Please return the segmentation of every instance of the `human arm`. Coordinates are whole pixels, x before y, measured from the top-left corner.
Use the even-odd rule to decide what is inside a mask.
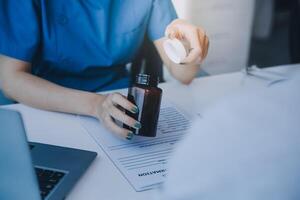
[[[107,95],[101,95],[93,93],[71,89],[63,87],[40,78],[30,73],[31,69],[31,64],[20,60],[5,56],[0,56],[0,79],[3,91],[6,96],[19,102],[38,108],[53,111],[85,115],[95,117],[102,121],[108,129],[122,137],[132,137],[132,134],[126,129],[119,127],[114,123],[113,118],[125,123],[131,127],[137,126],[138,122],[121,112],[116,106],[120,106],[130,111],[135,112],[137,111],[135,106],[128,101],[121,95],[116,93]]]
[[[187,84],[191,83],[194,78],[197,74],[200,68],[200,65],[206,57],[208,53],[209,45],[209,41],[208,37],[205,32],[201,27],[197,27],[191,24],[186,21],[180,19],[176,19],[167,27],[165,37],[158,39],[154,43],[162,59],[169,71],[172,76],[183,83]],[[177,64],[171,61],[167,56],[163,48],[163,42],[168,38],[172,39],[175,38],[180,40],[185,39],[190,43],[191,49],[188,56],[181,64]]]

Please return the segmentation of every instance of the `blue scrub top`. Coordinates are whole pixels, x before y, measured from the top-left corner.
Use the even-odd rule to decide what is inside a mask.
[[[0,54],[32,63],[32,73],[47,80],[66,87],[90,91],[99,91],[127,87],[129,80],[125,65],[133,59],[143,41],[145,33],[152,41],[163,37],[166,26],[177,17],[171,0],[50,0],[0,0]]]

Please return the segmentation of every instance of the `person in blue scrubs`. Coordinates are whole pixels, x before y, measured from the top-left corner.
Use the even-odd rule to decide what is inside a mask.
[[[117,107],[121,107],[132,112],[138,112],[137,108],[118,92],[106,95],[100,95],[95,92],[127,87],[129,83],[129,76],[125,66],[132,61],[143,41],[145,35],[153,41],[168,69],[175,78],[186,84],[190,83],[197,73],[199,69],[200,62],[206,57],[208,49],[208,38],[202,28],[194,26],[183,20],[178,19],[174,8],[170,0],[54,0],[50,1],[42,0],[29,0],[25,1],[11,0],[0,0],[0,81],[5,95],[16,101],[35,107],[48,110],[92,116],[98,118],[111,131],[129,140],[134,136],[130,131],[115,124],[114,118],[132,127],[140,128],[141,124],[128,116]],[[192,49],[189,55],[181,65],[170,62],[162,49],[162,43],[167,37],[180,39],[185,38],[190,42]]]

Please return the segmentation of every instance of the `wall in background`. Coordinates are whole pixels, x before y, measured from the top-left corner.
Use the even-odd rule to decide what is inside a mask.
[[[204,27],[207,31],[210,38],[210,51],[207,59],[202,67],[208,74],[217,74],[237,71],[247,65],[249,55],[250,43],[252,32],[252,27],[254,15],[255,0],[180,0],[173,0],[173,2],[180,18],[186,19],[194,24]]]

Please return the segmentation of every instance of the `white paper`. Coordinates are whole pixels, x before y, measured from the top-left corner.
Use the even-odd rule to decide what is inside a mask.
[[[136,191],[142,191],[154,188],[156,187],[164,181],[167,170],[167,162],[170,156],[175,143],[180,140],[187,131],[190,125],[190,120],[172,105],[163,104],[161,107],[160,116],[158,125],[157,136],[154,138],[148,138],[139,136],[135,136],[132,141],[128,141],[119,138],[109,132],[100,124],[98,120],[80,116],[80,121],[82,125],[96,142],[97,142],[114,164],[120,171]]]

